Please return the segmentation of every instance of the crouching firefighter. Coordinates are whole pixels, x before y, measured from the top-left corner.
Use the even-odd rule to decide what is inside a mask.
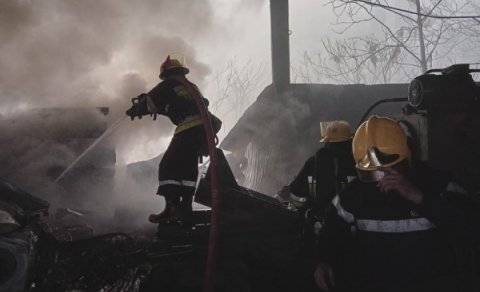
[[[189,81],[185,76],[189,71],[181,57],[174,57],[167,56],[166,60],[161,64],[159,77],[162,81],[147,93],[143,93],[132,100],[133,106],[125,112],[132,120],[136,117],[140,118],[148,114],[154,115],[154,120],[157,114],[167,116],[176,127],[173,137],[160,163],[158,173],[159,185],[157,193],[165,198],[166,206],[162,213],[150,215],[148,219],[153,223],[160,223],[179,220],[188,226],[192,224],[192,202],[198,174],[198,159],[208,155],[206,139],[203,124],[195,98],[201,98],[208,107],[208,100],[203,97],[196,85]],[[214,132],[218,132],[221,126],[221,121],[209,112]]]

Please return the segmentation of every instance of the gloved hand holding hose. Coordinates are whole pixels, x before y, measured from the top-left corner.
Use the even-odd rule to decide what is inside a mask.
[[[139,97],[132,98],[132,106],[125,112],[133,121],[135,117],[140,118],[141,120],[142,116],[148,113],[147,106],[147,94],[143,93],[138,96]]]

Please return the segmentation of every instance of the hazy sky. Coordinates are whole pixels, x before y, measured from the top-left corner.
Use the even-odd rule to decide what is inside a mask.
[[[191,71],[188,77],[200,86],[205,96],[214,102],[219,95],[218,73],[224,70],[229,60],[236,59],[239,66],[246,63],[264,68],[256,86],[250,93],[247,101],[252,102],[261,90],[271,82],[270,61],[270,21],[268,0],[145,0],[138,2],[123,0],[2,0],[0,4],[0,83],[0,114],[6,115],[18,109],[33,107],[108,106],[111,111],[109,115],[111,123],[124,116],[124,112],[130,105],[131,98],[153,87],[158,81],[159,66],[167,54],[177,52],[185,54]],[[305,51],[321,50],[321,40],[327,36],[334,36],[335,18],[330,6],[321,0],[290,0],[291,56],[293,67]],[[163,151],[173,130],[167,121],[162,119],[154,123],[148,119],[140,121],[124,122],[113,135],[121,163],[150,158]],[[217,114],[225,121],[223,135],[231,127],[240,113],[228,115],[220,110]],[[365,24],[359,29],[350,31],[350,36],[360,29],[367,30],[372,29],[374,24]]]

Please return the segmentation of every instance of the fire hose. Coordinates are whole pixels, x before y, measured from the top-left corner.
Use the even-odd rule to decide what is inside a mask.
[[[216,279],[215,266],[218,250],[219,225],[218,218],[218,210],[220,206],[219,185],[217,170],[217,162],[215,137],[210,116],[202,95],[187,79],[175,78],[184,85],[193,96],[200,114],[204,127],[210,159],[210,167],[211,201],[211,218],[209,236],[208,250],[203,288],[204,292],[210,292],[214,291],[215,279]]]

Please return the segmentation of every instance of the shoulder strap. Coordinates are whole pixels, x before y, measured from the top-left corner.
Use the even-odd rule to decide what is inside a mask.
[[[202,100],[206,100],[201,93],[197,86],[195,85],[187,79],[179,76],[173,76],[169,78],[171,78],[177,81],[186,87],[187,90],[189,94],[193,96],[202,98]]]

